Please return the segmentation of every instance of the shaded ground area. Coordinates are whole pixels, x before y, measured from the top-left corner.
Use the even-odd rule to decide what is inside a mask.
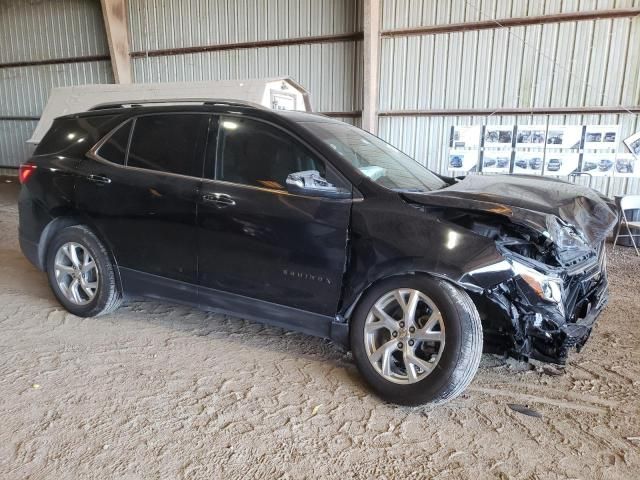
[[[325,341],[243,320],[150,301],[131,301],[112,315],[91,319],[76,318],[62,309],[50,292],[45,277],[22,257],[17,243],[16,187],[0,181],[0,478],[382,478],[640,478],[640,287],[640,260],[624,247],[610,254],[611,300],[584,352],[573,355],[565,374],[553,375],[529,369],[528,365],[485,355],[478,376],[462,397],[442,407],[403,408],[388,404],[371,395],[359,377],[349,356]],[[507,403],[527,405],[543,416],[537,419],[511,410]]]

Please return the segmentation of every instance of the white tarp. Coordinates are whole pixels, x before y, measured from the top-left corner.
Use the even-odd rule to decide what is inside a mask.
[[[238,100],[250,102],[270,108],[288,110],[311,111],[308,92],[295,81],[287,77],[277,78],[195,82],[135,84],[99,84],[56,88],[52,89],[47,104],[36,128],[27,143],[38,144],[47,131],[55,118],[65,115],[84,112],[99,105],[108,103],[164,100],[212,99],[219,100]]]

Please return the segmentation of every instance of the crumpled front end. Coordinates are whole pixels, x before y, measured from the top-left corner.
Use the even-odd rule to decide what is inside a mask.
[[[530,272],[516,265],[513,278],[484,293],[484,300],[492,306],[488,309],[495,315],[501,312],[505,321],[510,323],[509,335],[511,346],[507,348],[513,356],[560,364],[564,364],[570,351],[575,348],[579,352],[590,336],[594,323],[608,301],[608,285],[606,269],[606,254],[603,242],[598,248],[596,256],[563,272],[549,271],[541,276],[550,279],[551,284],[544,284],[531,276]],[[502,324],[494,320],[494,325]]]
[[[563,365],[571,348],[580,349],[588,339],[594,323],[607,301],[607,280],[604,241],[615,224],[617,216],[610,202],[591,189],[569,183],[539,178],[476,176],[467,177],[447,188],[425,194],[403,194],[408,201],[422,205],[431,217],[445,223],[457,225],[474,234],[493,240],[502,260],[492,265],[484,265],[466,272],[457,282],[468,291],[475,303],[482,319],[486,351],[505,352],[519,358],[531,358]]]

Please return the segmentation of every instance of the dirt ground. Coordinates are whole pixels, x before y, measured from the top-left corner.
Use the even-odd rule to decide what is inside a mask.
[[[371,394],[358,375],[349,355],[325,341],[244,320],[151,301],[130,301],[112,315],[85,320],[66,313],[51,295],[45,276],[25,261],[18,248],[15,184],[0,184],[0,479],[125,478],[369,478],[640,479],[640,260],[626,247],[610,253],[611,300],[584,352],[573,355],[564,374],[531,369],[525,364],[485,355],[475,380],[463,396],[444,406],[407,408],[386,404]],[[509,403],[527,405],[542,415],[539,419],[510,410]]]

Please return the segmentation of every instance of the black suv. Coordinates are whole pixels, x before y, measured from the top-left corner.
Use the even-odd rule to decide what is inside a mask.
[[[460,181],[432,173],[384,141],[356,127],[318,115],[275,111],[231,101],[203,101],[172,105],[104,105],[84,113],[57,118],[28,163],[21,167],[20,247],[31,262],[46,272],[53,292],[66,309],[79,316],[93,316],[113,311],[126,294],[161,298],[271,323],[330,339],[350,349],[363,376],[381,397],[404,405],[447,400],[461,393],[474,377],[483,349],[563,364],[570,348],[583,346],[608,296],[603,242],[616,217],[607,202],[590,189],[545,178],[471,175]]]

